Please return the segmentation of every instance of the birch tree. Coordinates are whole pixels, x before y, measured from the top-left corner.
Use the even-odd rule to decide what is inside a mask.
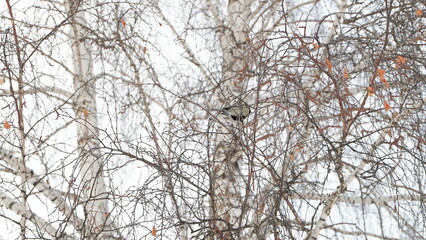
[[[425,26],[424,3],[412,0],[352,1],[264,1],[242,0],[156,1],[67,1],[9,2],[1,6],[1,34],[0,117],[1,125],[0,164],[0,225],[2,238],[130,239],[425,239],[425,171],[424,150]],[[251,114],[242,121],[232,119],[228,114],[211,110],[245,102],[250,106]]]
[[[112,229],[110,217],[108,218],[110,212],[107,205],[108,193],[106,187],[103,170],[104,160],[100,151],[100,146],[97,113],[96,98],[96,83],[93,72],[93,61],[88,40],[85,39],[85,34],[83,28],[87,25],[84,11],[81,11],[81,2],[77,1],[67,1],[65,5],[70,17],[71,30],[70,33],[70,40],[72,49],[74,68],[73,81],[74,93],[72,97],[74,108],[77,132],[77,141],[80,169],[82,196],[82,200],[84,203],[85,224],[82,235],[92,238],[96,236],[101,239],[110,238],[108,231]]]

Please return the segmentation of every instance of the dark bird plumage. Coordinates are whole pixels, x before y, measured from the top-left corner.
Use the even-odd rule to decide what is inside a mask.
[[[218,111],[223,114],[228,116],[235,121],[238,121],[243,122],[243,121],[251,112],[249,105],[246,103],[240,103],[242,104],[237,104],[230,106],[225,107],[221,109],[213,109],[211,110]]]

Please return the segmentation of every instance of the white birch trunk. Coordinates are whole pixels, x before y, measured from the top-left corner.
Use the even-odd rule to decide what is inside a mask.
[[[249,36],[248,37],[249,27],[246,22],[250,11],[251,0],[229,0],[227,18],[224,24],[226,27],[220,31],[220,41],[223,57],[222,72],[223,70],[223,88],[220,89],[219,97],[225,97],[225,100],[233,100],[241,95],[246,89],[246,84],[244,72],[247,71],[249,60],[248,48]]]
[[[74,73],[73,80],[75,93],[73,98],[74,104],[75,116],[77,124],[77,140],[80,165],[81,186],[82,196],[85,213],[85,226],[82,231],[82,237],[87,237],[101,239],[109,239],[108,230],[111,230],[111,222],[108,217],[110,213],[107,204],[108,195],[104,179],[102,157],[99,149],[98,128],[95,81],[93,79],[93,62],[88,41],[84,39],[84,32],[82,26],[86,25],[85,16],[84,11],[76,11],[73,1],[69,0],[65,2],[70,14],[75,13],[71,20],[71,30],[70,34],[73,56]]]
[[[239,167],[243,153],[241,148],[242,124],[226,117],[219,117],[216,130],[217,134],[214,140],[215,146],[212,182],[213,194],[212,198],[213,212],[213,219],[216,219],[213,229],[215,238],[220,239],[237,239],[240,233],[238,229],[242,210],[242,192],[244,188],[243,176],[241,174]],[[245,21],[248,16],[250,8],[250,1],[246,0],[229,0],[228,5],[228,14],[225,23],[225,28],[218,26],[220,30],[219,35],[223,58],[222,66],[223,76],[220,89],[216,94],[217,98],[225,105],[229,105],[239,100],[245,100],[242,96],[246,87],[246,82],[243,69],[247,69],[248,61],[247,47],[248,45],[248,28]]]

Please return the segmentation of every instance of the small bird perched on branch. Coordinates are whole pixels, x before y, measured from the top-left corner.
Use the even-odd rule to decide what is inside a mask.
[[[212,111],[217,111],[222,114],[226,115],[230,117],[235,121],[238,121],[243,122],[243,121],[251,112],[250,108],[248,104],[244,102],[239,102],[239,103],[226,107],[219,109],[212,109]]]

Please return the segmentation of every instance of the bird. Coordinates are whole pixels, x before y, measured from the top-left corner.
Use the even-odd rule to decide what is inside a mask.
[[[237,121],[243,122],[244,119],[248,117],[248,116],[251,112],[250,108],[248,104],[244,102],[241,102],[234,105],[229,106],[219,109],[213,108],[212,111],[218,111],[218,112],[231,117],[232,120]]]

